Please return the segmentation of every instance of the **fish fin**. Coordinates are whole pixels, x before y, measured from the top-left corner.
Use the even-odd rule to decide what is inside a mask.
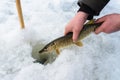
[[[91,19],[93,20],[89,20],[86,24],[93,24],[95,21],[95,19]]]
[[[59,49],[56,49],[56,52],[59,56],[60,52]]]
[[[83,46],[82,42],[79,41],[79,42],[74,43],[78,46],[82,47]]]

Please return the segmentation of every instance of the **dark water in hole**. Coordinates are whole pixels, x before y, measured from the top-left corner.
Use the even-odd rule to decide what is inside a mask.
[[[46,64],[54,62],[57,56],[58,55],[54,52],[48,53],[39,54],[39,52],[45,45],[46,44],[38,43],[33,46],[31,47],[33,48],[32,51],[32,57],[36,60],[33,62],[37,63]]]

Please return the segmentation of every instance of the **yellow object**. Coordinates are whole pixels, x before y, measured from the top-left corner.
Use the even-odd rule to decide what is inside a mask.
[[[21,27],[23,30],[25,28],[24,21],[22,13],[22,10],[20,0],[16,0],[16,5],[18,13],[18,15]]]

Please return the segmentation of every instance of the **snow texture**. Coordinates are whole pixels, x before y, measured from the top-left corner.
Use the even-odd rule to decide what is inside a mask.
[[[61,50],[61,53],[54,62],[50,64],[44,65],[37,63],[33,63],[34,59],[31,55],[36,54],[37,50],[40,50],[41,45],[43,45],[54,39],[63,35],[65,26],[69,21],[75,14],[79,7],[77,5],[77,0],[25,0],[21,0],[23,11],[24,18],[25,22],[25,29],[23,30],[20,29],[16,7],[15,2],[15,0],[1,0],[0,3],[0,80],[120,80],[120,62],[119,64],[120,58],[120,32],[113,33],[108,35],[109,34],[102,33],[98,35],[96,35],[93,33],[82,41],[84,45],[84,46],[80,48],[80,47],[74,45],[65,49]],[[120,7],[119,9],[120,1],[118,0],[111,0],[107,6],[103,9],[100,15],[95,18],[97,18],[103,16],[107,14],[116,13],[120,13]]]

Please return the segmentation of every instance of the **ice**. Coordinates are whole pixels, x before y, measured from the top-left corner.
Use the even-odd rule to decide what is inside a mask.
[[[52,0],[48,1],[42,0],[21,0],[23,10],[23,14],[25,22],[25,29],[21,30],[18,19],[17,11],[15,5],[15,0],[2,0],[0,3],[0,80],[118,80],[120,79],[119,74],[120,76],[120,63],[119,65],[120,57],[120,32],[113,33],[108,35],[109,34],[102,33],[98,35],[92,34],[82,41],[84,45],[83,47],[79,47],[75,45],[66,48],[61,50],[61,54],[58,56],[54,62],[46,65],[44,65],[37,63],[33,63],[35,57],[36,58],[40,58],[35,56],[33,58],[33,54],[37,54],[38,50],[44,45],[56,38],[64,35],[64,30],[65,26],[70,19],[74,16],[77,11],[79,7],[77,5],[77,0]],[[101,16],[96,17],[96,18],[112,13],[120,13],[120,7],[119,9],[120,1],[118,0],[111,0],[108,5],[104,8],[100,15]]]

